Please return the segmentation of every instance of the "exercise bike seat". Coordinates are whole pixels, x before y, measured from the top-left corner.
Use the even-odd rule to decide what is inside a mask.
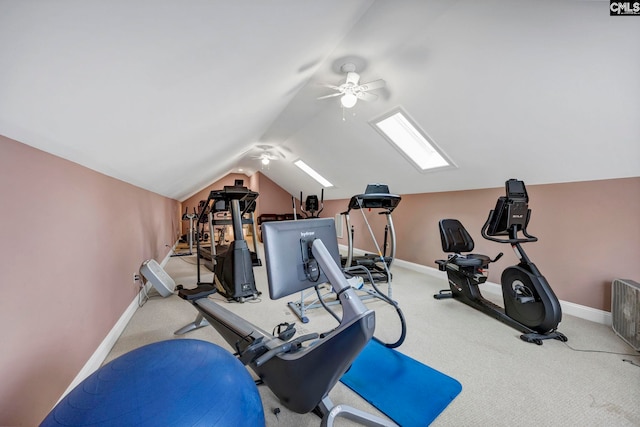
[[[487,266],[492,260],[487,255],[470,253],[474,248],[474,242],[472,238],[460,221],[456,219],[443,219],[439,221],[439,228],[443,252],[454,253],[446,260],[440,260],[436,262],[443,268],[447,264],[452,263],[462,267],[480,267]]]
[[[453,263],[462,267],[480,267],[487,266],[491,259],[487,256],[479,254],[470,254],[462,255],[458,254],[451,257],[447,262]]]

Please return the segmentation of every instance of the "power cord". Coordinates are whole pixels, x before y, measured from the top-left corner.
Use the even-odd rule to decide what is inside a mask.
[[[567,342],[563,342],[570,350],[578,352],[596,353],[600,353],[617,355],[633,357],[640,357],[640,353],[638,354],[633,354],[617,352],[607,351],[603,350],[583,349],[578,349],[571,347]],[[622,359],[622,362],[629,363],[640,368],[640,364],[628,359]]]
[[[199,260],[195,262],[190,262],[185,259],[187,257],[183,256],[177,256],[179,255],[172,247],[167,244],[165,244],[165,247],[170,248],[170,252],[174,255],[173,258],[177,258],[188,264],[192,265],[196,265],[199,261],[202,266],[202,264]],[[194,253],[190,255],[187,256],[193,256],[198,254]]]
[[[380,248],[367,218],[364,212],[364,208],[360,199],[357,200],[363,219],[366,225],[381,262],[384,267],[387,276],[388,290],[388,295],[381,292],[376,285],[370,272],[366,267],[358,266],[364,268],[372,286],[380,298],[394,307],[400,319],[401,325],[401,331],[400,338],[394,343],[382,343],[388,348],[397,348],[403,343],[406,337],[406,322],[402,311],[397,302],[392,299],[392,290],[391,286],[392,278],[389,268]]]
[[[347,268],[343,271],[348,274],[352,271],[359,270],[363,271],[367,276],[370,283],[376,292],[376,296],[394,307],[400,319],[401,327],[401,333],[399,339],[393,343],[382,343],[388,348],[397,348],[403,343],[406,337],[406,323],[403,312],[400,308],[398,303],[385,294],[381,292],[377,286],[369,269],[363,266],[358,265]]]
[[[563,343],[570,349],[577,352],[582,352],[601,353],[619,355],[625,356],[636,357],[640,357],[640,354],[632,354],[616,352],[602,350],[582,349],[577,349],[572,347],[566,342]]]
[[[138,307],[142,307],[150,298],[146,289],[146,284],[145,282],[140,275],[136,275],[135,280],[139,283],[138,302]]]
[[[334,311],[330,309],[326,303],[325,304],[324,299],[321,295],[320,292],[319,285],[315,285],[314,288],[316,292],[319,301],[325,310],[339,323],[341,323],[341,319],[340,318]]]

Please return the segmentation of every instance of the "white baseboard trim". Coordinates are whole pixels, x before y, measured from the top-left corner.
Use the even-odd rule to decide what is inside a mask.
[[[127,308],[107,335],[62,395],[56,404],[66,396],[73,389],[101,366],[120,336],[139,307],[137,294]],[[160,264],[162,268],[166,265],[178,242],[175,243],[171,251],[165,257]],[[152,285],[148,281],[145,285],[145,289],[147,293]]]
[[[560,303],[563,313],[569,315],[609,326],[612,324],[612,316],[610,312],[605,311],[574,303],[560,300]],[[446,272],[440,271],[436,268],[396,259],[393,264],[404,268],[442,278],[444,280],[446,280]],[[482,285],[484,292],[500,296],[502,295],[501,285],[491,282],[487,282]]]

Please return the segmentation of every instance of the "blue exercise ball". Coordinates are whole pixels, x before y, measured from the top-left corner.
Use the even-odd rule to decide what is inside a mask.
[[[200,340],[176,339],[146,345],[121,356],[100,368],[86,379],[61,400],[42,422],[41,426],[94,426],[98,427],[115,426],[203,426],[234,427],[243,426],[252,427],[265,425],[263,407],[256,384],[244,366],[229,352],[214,344]]]

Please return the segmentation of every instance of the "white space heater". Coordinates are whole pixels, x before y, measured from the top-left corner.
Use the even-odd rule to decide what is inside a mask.
[[[640,351],[640,284],[632,280],[624,279],[615,279],[612,283],[612,327],[615,333],[637,351]]]

